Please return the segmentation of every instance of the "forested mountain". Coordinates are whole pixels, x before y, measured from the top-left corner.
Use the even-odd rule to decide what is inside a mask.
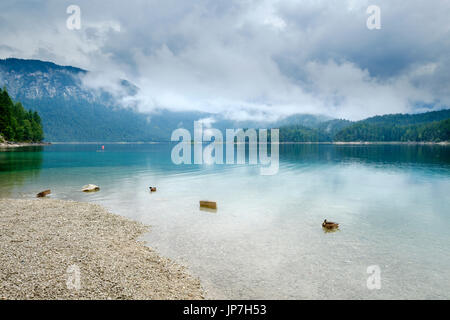
[[[343,129],[352,125],[353,123],[352,121],[341,119],[334,119],[332,120],[326,121],[318,124],[315,128],[321,131],[326,135],[332,140],[337,133]]]
[[[400,114],[380,116],[369,118],[365,120],[359,121],[343,129],[336,134],[334,138],[335,141],[408,141],[416,142],[425,141],[437,142],[444,141],[450,141],[450,128],[449,124],[450,114],[450,110],[444,110],[440,111],[436,111],[419,114]]]
[[[330,117],[300,114],[291,116],[276,122],[264,121],[233,121],[216,114],[192,111],[180,112],[173,112],[163,109],[147,114],[139,113],[135,108],[123,108],[116,97],[107,92],[92,89],[83,85],[82,79],[89,71],[69,66],[60,66],[53,63],[36,60],[8,59],[0,60],[0,86],[5,85],[13,99],[21,101],[25,107],[37,110],[41,116],[47,141],[59,142],[134,141],[169,141],[173,130],[179,127],[186,128],[192,132],[194,120],[209,118],[214,118],[214,127],[224,130],[228,128],[259,128],[278,127],[282,125],[293,125],[316,126]],[[119,84],[121,93],[128,96],[134,96],[140,89],[127,81],[121,80]]]
[[[328,141],[355,142],[361,141],[376,142],[390,142],[394,141],[407,142],[415,142],[428,141],[433,142],[450,141],[450,110],[443,110],[417,114],[396,114],[372,117],[361,121],[353,122],[346,120],[331,120],[320,123],[314,127],[310,128],[299,126],[284,126],[280,128],[280,141],[287,142],[309,142],[313,141],[320,142]]]
[[[35,111],[25,109],[20,102],[13,102],[6,89],[0,89],[0,135],[8,141],[25,142],[39,142],[44,139],[40,115]]]
[[[294,125],[290,126],[285,126],[280,128],[280,141],[285,142],[326,142],[331,140],[330,138],[324,131],[299,125]]]
[[[122,108],[116,102],[116,98],[107,92],[86,88],[83,84],[81,78],[87,71],[72,67],[59,66],[53,63],[36,60],[7,59],[0,61],[0,85],[5,85],[13,99],[21,101],[25,107],[37,110],[41,116],[47,141],[154,141],[166,137],[167,126],[178,125],[185,115],[168,115],[168,122],[158,123],[159,114],[155,114],[153,118],[140,114],[131,108]],[[136,94],[137,88],[125,81],[121,81],[122,90],[130,95]]]
[[[86,87],[81,79],[90,72],[70,66],[60,66],[53,63],[36,60],[0,59],[0,86],[5,86],[13,100],[20,101],[26,109],[36,110],[40,115],[46,140],[55,142],[146,141],[169,141],[173,130],[181,126],[193,132],[193,122],[200,119],[208,119],[214,127],[223,130],[230,128],[280,128],[280,140],[296,142],[357,141],[448,141],[449,129],[447,119],[450,119],[450,110],[437,111],[420,114],[398,114],[378,116],[355,122],[341,119],[334,119],[321,115],[297,114],[275,121],[232,121],[220,115],[196,111],[174,112],[166,110],[158,110],[149,114],[139,113],[136,108],[125,108],[120,103],[120,97],[131,97],[139,92],[139,88],[124,80],[118,80],[119,93],[112,94],[102,90]],[[29,128],[28,121],[32,127],[33,117],[28,116],[19,127]],[[21,129],[17,132],[19,139],[30,139],[29,133],[22,133]],[[39,139],[38,134],[32,139]]]
[[[424,113],[414,114],[391,114],[379,116],[376,116],[360,121],[365,123],[372,124],[385,124],[408,125],[427,123],[437,121],[439,121],[450,118],[450,109],[445,109],[447,110],[433,111]]]

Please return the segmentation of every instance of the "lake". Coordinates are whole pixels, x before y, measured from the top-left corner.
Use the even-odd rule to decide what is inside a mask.
[[[142,237],[157,251],[188,267],[193,274],[199,277],[210,298],[279,299],[450,299],[450,147],[429,145],[362,145],[294,144],[280,145],[279,173],[271,176],[261,176],[258,165],[174,165],[171,160],[172,144],[156,144],[105,144],[105,151],[97,144],[60,144],[41,147],[25,147],[0,152],[0,197],[31,198],[44,189],[52,189],[52,198],[92,202],[100,204],[113,212],[152,226],[151,232]],[[340,231],[325,233],[320,224],[324,219],[340,222]],[[218,211],[199,210],[199,200],[217,201]],[[79,190],[87,183],[99,184],[101,192],[85,194]],[[378,287],[367,285],[376,276]],[[158,191],[150,194],[148,186],[156,186]],[[374,267],[381,273],[368,274]]]

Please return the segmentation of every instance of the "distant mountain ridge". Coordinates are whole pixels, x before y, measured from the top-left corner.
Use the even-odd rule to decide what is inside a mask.
[[[25,108],[36,110],[41,117],[46,141],[59,142],[112,142],[169,141],[173,130],[180,127],[193,131],[193,122],[197,120],[208,119],[215,128],[222,130],[229,128],[280,128],[280,140],[293,142],[338,141],[448,141],[448,128],[446,120],[450,118],[450,110],[433,111],[421,114],[397,114],[378,116],[355,122],[342,119],[334,119],[323,115],[295,114],[276,121],[234,121],[217,114],[195,111],[175,112],[167,110],[158,110],[150,114],[140,113],[134,108],[121,106],[116,97],[109,92],[90,88],[83,85],[82,77],[88,75],[88,71],[70,66],[61,66],[51,62],[11,58],[0,60],[0,86],[5,86],[14,101],[21,101]],[[121,93],[132,96],[138,93],[139,88],[125,80],[117,80]]]
[[[393,114],[373,117],[356,122],[344,128],[334,135],[333,140],[338,141],[388,141],[419,142],[426,141],[433,142],[450,141],[450,109],[434,111],[418,114]]]
[[[100,92],[84,87],[81,78],[89,71],[70,66],[62,66],[49,62],[37,60],[27,60],[12,58],[0,60],[0,86],[5,86],[13,99],[21,102],[28,109],[37,110],[41,115],[46,141],[62,142],[129,141],[169,141],[173,130],[180,127],[193,131],[193,121],[208,118],[213,118],[215,127],[220,129],[231,128],[250,128],[295,124],[315,126],[319,123],[330,118],[324,116],[306,115],[293,115],[277,122],[237,121],[228,120],[216,114],[195,111],[177,112],[165,110],[159,110],[150,114],[143,114],[132,108],[121,107],[109,92]],[[138,88],[124,79],[120,81],[121,88],[131,96],[137,93]]]
[[[335,119],[322,122],[313,127],[297,125],[286,126],[280,127],[280,141],[285,142],[426,142],[437,142],[450,141],[450,109],[434,111],[418,114],[393,114],[373,117],[354,122],[340,119]]]
[[[440,121],[444,119],[450,118],[450,109],[446,109],[442,110],[436,111],[431,111],[423,113],[415,114],[390,114],[371,117],[361,121],[373,124],[378,124],[395,123],[398,125],[407,125],[423,123],[431,122],[436,121]]]

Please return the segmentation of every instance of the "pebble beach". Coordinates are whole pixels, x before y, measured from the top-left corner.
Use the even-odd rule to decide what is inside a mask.
[[[202,299],[204,295],[199,280],[191,276],[185,268],[162,256],[138,239],[142,234],[149,231],[148,227],[142,224],[111,213],[100,206],[95,204],[49,199],[43,198],[26,200],[4,199],[0,200],[0,299],[164,299]]]

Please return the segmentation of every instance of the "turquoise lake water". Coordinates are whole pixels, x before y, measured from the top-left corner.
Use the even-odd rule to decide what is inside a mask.
[[[201,281],[210,298],[321,299],[450,299],[450,147],[411,145],[280,145],[280,165],[278,175],[261,176],[258,165],[176,165],[171,162],[172,144],[106,144],[102,153],[99,145],[57,145],[22,148],[0,152],[0,197],[31,198],[44,189],[51,189],[53,198],[99,203],[113,212],[152,225],[151,232],[143,237],[151,247],[189,268]],[[367,268],[374,265],[379,266],[381,288],[370,290],[367,286]],[[340,231],[326,234],[320,225],[324,218],[341,223]],[[199,210],[199,200],[218,201],[218,210],[214,212]],[[81,186],[92,182],[102,187],[100,192],[87,194],[80,192]],[[156,186],[158,190],[155,194],[148,191],[148,186]]]

